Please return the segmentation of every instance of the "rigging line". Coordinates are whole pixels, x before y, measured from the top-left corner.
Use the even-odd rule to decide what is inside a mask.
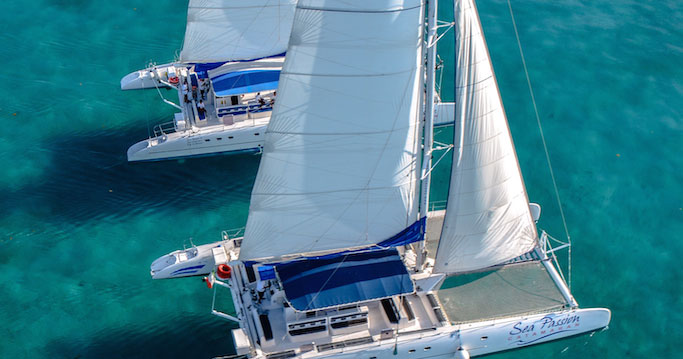
[[[342,261],[335,267],[333,271],[326,280],[316,292],[309,302],[306,307],[306,311],[308,311],[313,303],[318,297],[322,292],[325,287],[332,278],[336,273],[338,270],[344,263],[350,254],[346,254],[348,255],[344,255]]]
[[[507,2],[520,54],[533,106],[543,146],[552,181],[561,216],[566,236],[568,241],[571,241],[569,232],[559,193],[547,146],[542,127],[539,114],[528,71],[517,27],[512,8],[510,0],[507,0]]]
[[[454,146],[452,145],[451,145],[447,147],[446,150],[440,157],[432,166],[430,169],[421,179],[422,180],[426,179],[429,175],[436,167],[443,158],[452,150]]]
[[[447,27],[442,34],[437,37],[432,43],[428,45],[428,47],[432,47],[434,45],[442,38],[453,28],[454,28],[455,22],[453,22],[447,25],[445,25],[437,26],[437,28]]]

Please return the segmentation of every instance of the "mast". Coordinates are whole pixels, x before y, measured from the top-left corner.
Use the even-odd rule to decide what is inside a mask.
[[[426,41],[427,59],[425,71],[426,71],[426,88],[423,139],[423,154],[421,175],[420,212],[420,218],[426,217],[428,213],[431,173],[433,138],[434,107],[435,87],[435,74],[436,54],[437,16],[438,0],[428,0],[428,32]],[[425,257],[425,238],[419,245],[420,249],[417,258],[416,269],[421,271]]]

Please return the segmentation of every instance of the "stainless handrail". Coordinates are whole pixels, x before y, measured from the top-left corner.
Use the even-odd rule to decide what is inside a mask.
[[[158,124],[155,126],[153,130],[155,137],[171,133],[176,132],[175,122],[174,121],[170,121],[164,123]]]

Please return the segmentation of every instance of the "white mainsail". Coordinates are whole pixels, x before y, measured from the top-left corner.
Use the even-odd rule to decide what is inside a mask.
[[[187,63],[201,63],[255,59],[275,55],[285,52],[291,29],[296,0],[190,0],[188,8],[187,22],[183,48],[180,54],[180,61]]]
[[[421,56],[424,16],[421,0],[300,0],[297,7],[286,59],[281,74],[277,100],[266,135],[264,150],[252,194],[249,215],[240,255],[241,260],[363,247],[375,244],[395,235],[417,220],[419,163]]]
[[[454,142],[455,148],[446,215],[436,257],[435,271],[453,273],[477,270],[510,260],[533,249],[537,241],[536,229],[529,210],[529,204],[496,81],[477,12],[473,0],[455,1],[456,39],[456,110]]]

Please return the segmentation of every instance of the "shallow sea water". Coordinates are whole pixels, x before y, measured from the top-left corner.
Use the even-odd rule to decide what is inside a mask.
[[[160,101],[156,91],[119,91],[119,78],[153,60],[161,63],[171,60],[182,43],[187,2],[126,0],[111,2],[44,0],[0,3],[0,54],[3,64],[0,104],[0,204],[0,358],[138,358],[169,357],[204,358],[232,352],[229,331],[233,326],[210,314],[211,292],[196,278],[152,282],[148,265],[159,256],[182,246],[190,237],[198,244],[218,240],[220,231],[245,225],[251,188],[260,157],[247,155],[128,165],[124,154],[129,145],[147,136],[151,125],[169,120],[174,110]],[[678,260],[683,254],[683,157],[678,153],[683,144],[683,2],[671,0],[645,2],[632,0],[558,1],[512,2],[573,243],[572,290],[582,307],[604,306],[613,310],[613,321],[607,331],[492,356],[496,358],[677,358],[683,338],[683,279]],[[530,198],[544,206],[540,226],[561,239],[563,230],[505,0],[477,2]],[[434,174],[433,200],[445,199],[449,161],[443,161]],[[452,63],[452,47],[447,36],[439,50],[447,65]],[[445,99],[453,94],[447,85],[453,71],[444,73]],[[448,3],[442,1],[441,18],[451,18]],[[450,134],[440,129],[436,139],[448,142]]]

